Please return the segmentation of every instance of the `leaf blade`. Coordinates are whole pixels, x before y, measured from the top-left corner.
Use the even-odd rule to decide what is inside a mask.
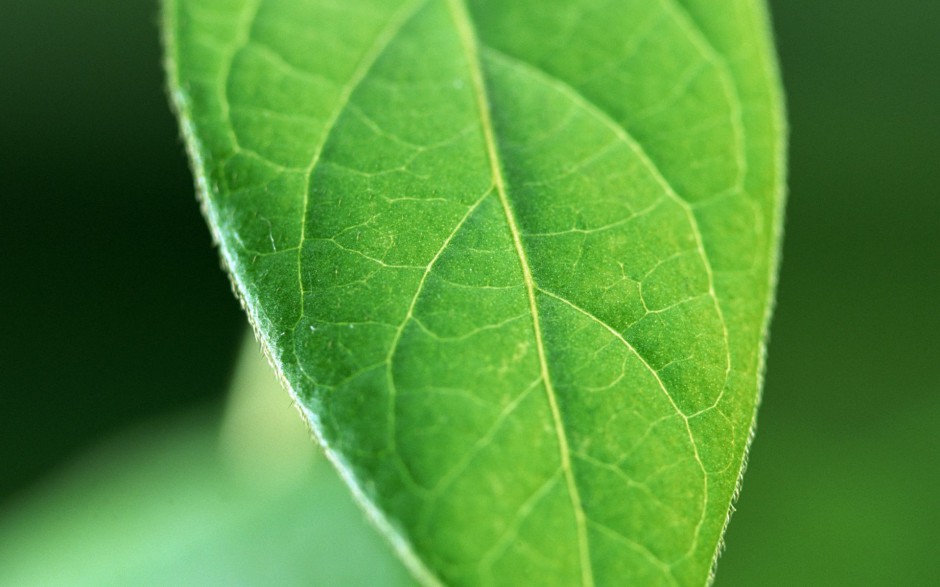
[[[742,139],[753,134],[780,147],[778,132],[754,133],[749,128],[774,116],[774,86],[760,85],[764,100],[734,101],[738,72],[710,43],[711,30],[691,19],[708,9],[693,4],[628,2],[618,17],[587,3],[556,3],[536,13],[543,21],[518,35],[519,14],[533,14],[527,2],[353,2],[343,11],[324,2],[216,2],[202,2],[237,23],[227,37],[231,64],[215,58],[213,91],[199,87],[198,25],[180,48],[170,34],[171,81],[211,221],[248,312],[296,398],[346,474],[424,579],[473,584],[508,581],[527,567],[560,583],[603,584],[629,577],[648,583],[695,584],[707,579],[744,455],[759,385],[760,354],[775,269],[781,198],[763,153],[752,154]],[[327,53],[339,63],[307,56],[311,45],[336,36],[328,24],[351,35],[356,50]],[[195,2],[168,2],[169,31],[199,19]],[[585,25],[599,43],[569,43],[564,52],[551,49]],[[708,111],[717,111],[724,125],[682,129]],[[631,42],[617,41],[625,19],[640,23]],[[633,67],[630,60],[655,56],[664,71]],[[645,47],[643,26],[673,42]],[[625,52],[617,59],[597,60],[596,45]],[[634,83],[644,81],[645,94],[617,102]],[[319,81],[342,77],[330,94]],[[626,494],[636,498],[632,509],[617,506]],[[564,21],[569,9],[583,12],[573,23]],[[738,2],[733,10],[753,10],[755,2]]]

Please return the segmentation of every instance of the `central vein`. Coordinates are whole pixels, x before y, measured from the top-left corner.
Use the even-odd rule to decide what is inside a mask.
[[[493,181],[511,233],[515,249],[520,261],[532,317],[540,370],[552,416],[558,442],[560,458],[575,519],[578,536],[582,583],[585,587],[594,585],[587,535],[586,518],[572,468],[569,446],[555,392],[550,375],[544,345],[535,291],[536,287],[521,239],[521,234],[508,198],[497,150],[486,87],[481,68],[475,32],[462,0],[448,0],[449,7],[466,53],[472,79],[477,98]]]

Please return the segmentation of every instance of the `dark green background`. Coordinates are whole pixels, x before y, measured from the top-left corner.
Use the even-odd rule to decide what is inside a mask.
[[[772,2],[788,97],[791,126],[790,196],[783,267],[758,436],[718,577],[718,585],[927,585],[940,581],[940,446],[935,429],[940,422],[940,128],[940,4],[934,0],[778,2]],[[134,0],[4,0],[0,14],[0,471],[0,500],[16,499],[42,478],[96,441],[128,425],[223,395],[244,323],[193,197],[192,183],[162,88],[155,2]]]

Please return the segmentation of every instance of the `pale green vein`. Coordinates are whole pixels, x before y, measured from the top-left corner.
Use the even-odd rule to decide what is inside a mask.
[[[637,489],[643,492],[650,501],[656,504],[664,510],[669,512],[677,520],[683,522],[689,522],[686,518],[675,509],[675,507],[664,501],[647,485],[646,481],[640,481],[633,478],[625,472],[621,466],[601,461],[583,453],[574,453],[575,457],[589,466],[608,471],[621,479],[629,487]],[[647,476],[647,479],[655,476],[660,471],[657,471]],[[673,464],[663,469],[673,468],[677,464]]]
[[[305,171],[305,185],[300,223],[297,259],[297,279],[300,301],[297,321],[294,325],[294,330],[303,318],[304,311],[303,264],[303,249],[310,196],[310,190],[313,173],[320,160],[324,148],[340,117],[348,105],[353,92],[358,88],[376,62],[408,21],[427,0],[413,0],[394,13],[386,27],[381,31],[370,48],[360,60],[348,82],[342,89],[336,105],[328,119],[310,162]]]
[[[634,57],[644,44],[648,41],[655,31],[663,18],[663,14],[659,11],[651,10],[646,16],[629,34],[624,46],[617,57],[579,77],[578,83],[583,84],[610,74],[621,68],[626,61]]]
[[[509,547],[512,540],[518,536],[519,529],[541,500],[545,498],[555,486],[559,479],[559,475],[564,472],[560,467],[520,506],[512,522],[502,535],[485,554],[481,562],[481,567],[486,574],[492,574],[491,566]]]
[[[503,329],[508,325],[527,317],[527,313],[522,315],[510,317],[499,322],[476,327],[459,335],[444,336],[434,331],[418,318],[413,315],[411,318],[415,325],[429,338],[438,342],[451,343],[465,341],[477,336],[484,332]]]
[[[653,566],[662,572],[672,586],[679,586],[672,572],[671,566],[667,564],[641,544],[628,538],[619,532],[595,520],[587,520],[596,530],[625,545],[642,556]]]
[[[688,557],[694,552],[705,517],[707,509],[708,489],[708,474],[700,455],[696,441],[687,415],[679,408],[659,374],[648,362],[642,354],[617,330],[585,309],[573,303],[567,299],[552,292],[539,288],[541,293],[566,305],[589,319],[606,330],[620,341],[643,365],[652,375],[674,411],[683,421],[693,452],[695,460],[703,475],[703,497],[702,512],[695,528],[691,545],[683,559]]]
[[[742,105],[729,67],[725,58],[711,43],[700,26],[677,0],[659,0],[666,11],[671,11],[674,19],[684,31],[689,40],[704,59],[718,69],[720,82],[726,94],[731,110],[731,126],[738,147],[735,152],[738,173],[735,186],[730,189],[743,189],[744,178],[747,172],[746,148]]]
[[[389,397],[387,442],[391,451],[396,457],[396,461],[403,476],[414,488],[420,488],[404,465],[397,450],[396,429],[397,425],[395,416],[397,396],[397,390],[394,379],[393,368],[394,357],[400,344],[405,328],[414,316],[415,309],[426,284],[427,280],[438,261],[453,240],[476,210],[493,192],[490,188],[470,207],[443,242],[438,250],[426,266],[410,302],[404,318],[397,328],[385,359],[386,375]]]
[[[241,16],[233,47],[229,52],[220,69],[220,75],[218,91],[224,126],[232,143],[232,148],[236,153],[249,151],[241,146],[231,121],[230,110],[226,87],[237,54],[249,42],[251,30],[263,0],[254,0],[246,4],[247,8]],[[251,150],[250,153],[266,161],[267,159]]]
[[[462,0],[447,0],[465,51],[478,103],[479,113],[493,179],[521,265],[533,322],[533,326],[541,373],[558,441],[561,462],[577,528],[582,584],[586,587],[594,585],[594,581],[587,533],[586,518],[580,495],[574,475],[567,436],[549,370],[535,293],[536,287],[522,242],[521,233],[510,204],[500,164],[486,87],[479,58],[476,34],[465,6]]]
[[[518,407],[542,381],[540,376],[530,384],[504,407],[497,416],[488,430],[460,459],[450,470],[442,476],[433,489],[434,495],[441,495],[445,489],[463,473],[480,453],[491,445],[496,436],[505,423],[514,413]],[[471,393],[470,397],[474,397]]]
[[[232,119],[233,105],[228,96],[228,83],[236,57],[243,50],[250,45],[252,29],[258,17],[263,0],[254,0],[245,4],[245,9],[238,20],[238,25],[231,48],[219,52],[225,56],[222,62],[216,90],[219,102],[223,127],[231,144],[232,151],[231,156],[240,155],[247,156],[273,168],[283,171],[302,171],[287,167],[269,158],[255,150],[242,145]],[[223,161],[220,165],[224,166],[227,162]],[[225,189],[231,189],[227,184]]]

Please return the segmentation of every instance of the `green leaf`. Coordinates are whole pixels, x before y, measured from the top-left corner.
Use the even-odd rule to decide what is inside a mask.
[[[273,362],[337,466],[417,576],[428,584],[703,584],[708,580],[743,465],[761,385],[762,353],[775,279],[782,210],[784,132],[778,82],[763,2],[746,0],[167,0],[164,11],[170,85],[207,215],[238,293]]]

